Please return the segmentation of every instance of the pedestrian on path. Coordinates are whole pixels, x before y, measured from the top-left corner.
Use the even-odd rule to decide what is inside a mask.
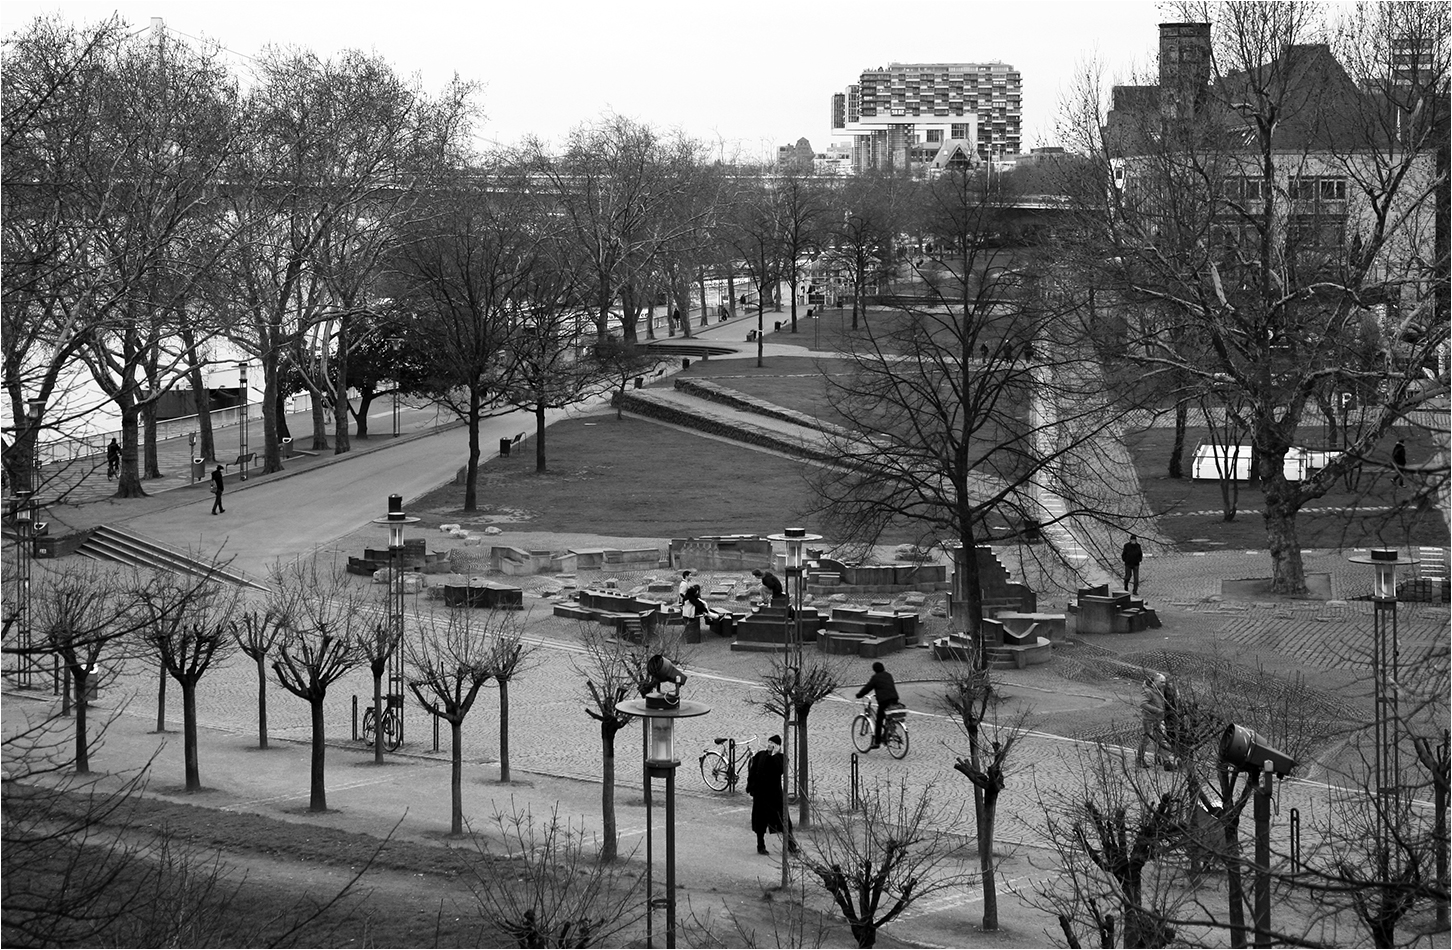
[[[1135,761],[1139,767],[1148,767],[1146,756],[1147,747],[1153,744],[1157,754],[1161,744],[1161,737],[1165,712],[1165,700],[1164,691],[1166,680],[1164,674],[1157,673],[1146,676],[1143,685],[1140,707],[1142,715],[1142,732]]]
[[[789,815],[785,816],[783,789],[784,759],[781,748],[782,741],[779,735],[769,737],[767,749],[757,752],[751,761],[747,784],[747,792],[752,798],[751,826],[757,837],[757,854],[769,854],[765,842],[765,833],[785,834],[789,850],[794,853],[799,849],[791,830]]]
[[[1404,479],[1403,475],[1407,462],[1406,448],[1403,440],[1398,439],[1392,450],[1392,461],[1396,473],[1395,484],[1398,488],[1404,485]]]
[[[222,506],[222,500],[224,487],[223,476],[223,466],[218,465],[214,470],[211,476],[212,486],[212,491],[214,498],[211,514],[225,513],[225,509]]]
[[[107,479],[110,480],[117,476],[122,459],[122,450],[114,436],[107,449]]]
[[[1143,551],[1137,540],[1137,536],[1131,533],[1126,543],[1123,547],[1121,556],[1124,568],[1124,586],[1133,594],[1137,594],[1140,580],[1139,573],[1141,563],[1143,559]]]

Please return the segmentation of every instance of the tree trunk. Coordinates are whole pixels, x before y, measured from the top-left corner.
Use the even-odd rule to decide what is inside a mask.
[[[158,734],[166,732],[165,712],[166,708],[166,695],[168,674],[164,663],[159,663],[159,679],[157,699],[157,725],[155,730]]]
[[[535,462],[537,474],[544,474],[546,470],[546,448],[545,444],[546,432],[545,406],[542,402],[535,405],[534,409],[536,428]]]
[[[790,308],[791,332],[794,334],[798,332],[797,317],[797,279],[794,267],[788,282],[790,298]]]
[[[877,928],[870,923],[852,923],[851,930],[859,948],[871,948],[875,946],[877,932]]]
[[[1181,401],[1176,403],[1175,410],[1174,439],[1169,460],[1168,476],[1173,479],[1183,479],[1183,459],[1188,417],[1188,407],[1185,402]]]
[[[979,826],[979,847],[982,889],[984,902],[982,924],[984,931],[995,931],[999,928],[996,886],[996,863],[993,852],[996,823],[996,807],[999,795],[995,784],[983,792],[982,801],[983,814]]]
[[[477,482],[480,454],[479,431],[481,420],[480,414],[482,401],[478,391],[475,389],[470,392],[470,403],[468,417],[468,456],[466,467],[464,510],[471,512],[477,510]]]
[[[602,786],[601,790],[602,818],[602,843],[600,857],[602,863],[614,862],[618,853],[617,828],[614,804],[615,772],[614,732],[609,723],[601,723],[602,748]]]
[[[462,778],[462,717],[449,717],[452,748],[451,763],[451,835],[461,835],[463,831]]]
[[[187,792],[199,792],[202,788],[199,773],[199,759],[195,680],[189,678],[179,679],[183,701],[184,759],[185,777],[185,787]]]
[[[264,462],[261,474],[270,474],[282,471],[278,417],[281,413],[281,399],[277,358],[275,354],[264,354],[262,361],[264,380],[263,409],[261,414],[263,423],[264,445]]]
[[[312,390],[312,404],[311,419],[313,431],[313,440],[310,450],[319,451],[330,448],[327,436],[327,420],[325,408],[332,397],[328,394],[320,390]]]
[[[811,819],[811,812],[808,791],[810,787],[808,769],[808,718],[811,706],[797,705],[796,712],[798,724],[796,732],[797,740],[797,785],[798,807],[798,825],[803,828],[809,827]]]
[[[508,679],[499,679],[500,706],[499,717],[500,782],[504,784],[511,782],[509,762],[509,724]]]
[[[728,315],[734,315],[734,311],[736,306],[736,298],[734,286],[734,275],[728,264],[727,271],[727,294],[728,298],[727,307],[727,311]]]
[[[706,300],[705,279],[705,275],[704,268],[698,269],[697,280],[698,291],[700,296],[701,312],[701,326],[705,327],[709,325],[709,314]]]
[[[1265,519],[1268,544],[1273,563],[1272,592],[1296,595],[1304,594],[1307,590],[1301,551],[1296,530],[1296,508],[1285,497],[1287,486],[1283,474],[1277,471],[1265,491]]]
[[[157,413],[155,401],[147,401],[141,408],[143,473],[143,479],[157,479],[163,477],[159,464],[156,435]]]
[[[115,498],[138,498],[147,497],[147,492],[143,489],[139,473],[139,412],[131,396],[124,394],[116,399],[121,409],[121,437],[122,459]]]
[[[325,741],[323,697],[318,696],[310,700],[311,706],[312,744],[310,770],[310,799],[309,812],[325,812],[327,808],[325,781]]]
[[[371,404],[381,395],[370,387],[362,387],[359,396],[360,400],[358,409],[355,415],[355,437],[366,441],[369,437],[368,424],[368,414],[371,408]],[[392,431],[390,423],[390,432]]]
[[[75,731],[76,744],[75,749],[75,771],[77,775],[90,775],[87,732],[87,713],[88,705],[85,701],[86,687],[90,674],[79,665],[69,666],[72,681],[74,685]]]
[[[265,654],[260,653],[256,658],[258,674],[258,712],[259,748],[268,749],[267,696],[267,680],[265,662]]]
[[[189,323],[183,319],[180,325],[180,334],[187,353],[188,370],[187,374],[193,389],[193,400],[196,413],[198,437],[197,448],[197,457],[209,460],[215,460],[215,451],[213,431],[210,416],[211,406],[210,393],[206,387],[201,365],[197,352],[195,334]]]
[[[345,315],[338,320],[337,343],[338,351],[334,366],[334,376],[336,380],[334,405],[335,409],[334,454],[344,454],[351,450],[348,427],[350,409],[347,380],[348,352],[349,342],[348,338],[349,318]]]

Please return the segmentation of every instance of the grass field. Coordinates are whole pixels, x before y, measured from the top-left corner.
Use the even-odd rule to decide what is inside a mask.
[[[490,458],[479,474],[478,513],[462,513],[463,485],[451,485],[426,495],[416,506],[419,514],[440,522],[485,519],[503,530],[595,534],[623,537],[662,538],[777,532],[788,526],[819,524],[822,518],[811,513],[814,496],[806,481],[807,463],[634,417],[617,420],[613,413],[559,422],[547,428],[547,474],[536,475],[533,441],[527,441],[508,458]],[[910,532],[901,530],[883,539],[885,544],[914,540]]]
[[[1173,436],[1172,428],[1153,428],[1133,433],[1126,439],[1150,510],[1159,514],[1160,530],[1185,550],[1262,549],[1266,547],[1261,493],[1254,484],[1239,483],[1238,514],[1233,522],[1224,522],[1222,492],[1217,480],[1170,479],[1166,473]],[[1402,545],[1447,545],[1449,532],[1438,510],[1419,511],[1407,504],[1412,491],[1405,487],[1398,489],[1390,472],[1364,471],[1351,487],[1340,482],[1324,496],[1308,504],[1296,522],[1302,548],[1346,548],[1371,544]],[[1429,458],[1434,450],[1426,436],[1407,435],[1409,460]],[[1188,476],[1193,447],[1209,438],[1204,429],[1187,429],[1185,467]],[[1382,456],[1389,456],[1391,438]]]

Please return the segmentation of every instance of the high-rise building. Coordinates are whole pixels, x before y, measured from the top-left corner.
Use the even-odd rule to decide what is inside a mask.
[[[875,169],[909,172],[916,166],[927,166],[943,151],[970,151],[983,160],[1019,152],[1021,143],[1022,100],[1021,73],[1005,63],[895,64],[862,72],[858,83],[832,97],[833,130],[853,136],[853,171]]]

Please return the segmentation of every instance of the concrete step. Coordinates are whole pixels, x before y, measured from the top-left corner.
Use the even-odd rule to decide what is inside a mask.
[[[211,576],[229,583],[262,591],[271,589],[239,571],[213,565],[188,553],[157,542],[129,530],[109,525],[104,525],[95,529],[75,552],[87,558],[115,562],[132,566],[166,570],[200,577]]]

